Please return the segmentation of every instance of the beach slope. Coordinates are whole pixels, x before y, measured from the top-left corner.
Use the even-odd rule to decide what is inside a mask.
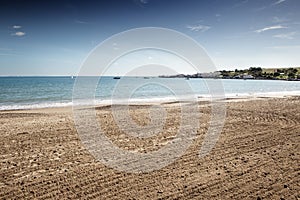
[[[260,100],[233,102],[228,102],[226,122],[217,144],[209,155],[199,160],[198,154],[205,134],[208,128],[210,113],[210,105],[203,103],[197,112],[201,112],[201,122],[197,138],[192,145],[180,159],[158,171],[136,174],[121,172],[107,167],[94,159],[84,147],[81,142],[75,128],[71,108],[62,108],[10,111],[0,111],[0,199],[28,199],[67,198],[76,199],[80,198],[115,199],[257,199],[300,199],[300,193],[300,105],[300,98],[296,97],[289,98],[268,98]],[[167,144],[174,136],[174,131],[178,125],[178,103],[164,104],[168,112],[164,133],[160,134],[156,137],[141,140],[130,137],[120,131],[114,122],[110,106],[97,108],[97,115],[100,122],[113,142],[121,148],[128,150],[143,152],[155,151]],[[148,106],[131,106],[132,119],[141,125],[148,124]]]

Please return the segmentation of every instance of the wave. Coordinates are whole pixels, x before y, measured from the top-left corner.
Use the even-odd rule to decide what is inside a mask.
[[[18,104],[10,105],[12,104],[6,105],[0,105],[0,111],[11,110],[23,110],[32,109],[51,108],[68,107],[78,105],[82,106],[87,105],[100,106],[104,105],[121,104],[132,104],[155,103],[162,103],[178,101],[204,101],[211,100],[212,96],[208,94],[195,95],[173,96],[159,97],[143,98],[121,99],[90,100],[86,100],[63,102],[44,102],[28,104]],[[295,96],[300,96],[300,91],[286,91],[282,92],[270,92],[236,93],[227,93],[223,96],[220,96],[221,99],[226,98],[234,99],[234,98],[238,99],[263,98],[269,97],[272,98],[281,98]]]

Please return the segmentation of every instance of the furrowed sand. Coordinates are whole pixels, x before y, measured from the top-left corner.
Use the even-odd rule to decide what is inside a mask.
[[[210,113],[210,105],[206,102],[198,102],[202,105],[195,112],[201,112],[200,127],[197,132],[197,138],[184,155],[174,162],[158,171],[137,174],[117,171],[95,160],[82,144],[77,133],[73,120],[72,107],[30,110],[0,111],[0,199],[45,199],[49,198],[60,199],[68,198],[75,199],[184,199],[300,199],[300,97],[290,97],[288,98],[265,98],[247,101],[227,102],[227,113],[225,125],[217,143],[209,155],[199,160],[198,153],[209,125]],[[97,107],[97,114],[101,125],[106,131],[107,136],[118,146],[124,149],[144,152],[148,152],[157,150],[172,140],[179,125],[179,116],[180,108],[177,103],[164,103],[167,113],[166,123],[162,133],[147,139],[139,139],[130,137],[119,130],[113,119],[110,106]],[[144,126],[149,122],[148,105],[136,105],[131,107],[131,118],[139,124]]]

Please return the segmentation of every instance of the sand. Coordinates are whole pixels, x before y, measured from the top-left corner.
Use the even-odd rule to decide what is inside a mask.
[[[198,153],[208,127],[210,108],[208,103],[200,103],[201,123],[197,133],[197,138],[184,155],[173,163],[157,171],[146,173],[128,173],[115,170],[95,160],[82,144],[75,129],[71,108],[62,108],[10,111],[0,111],[0,199],[45,199],[49,198],[58,199],[76,199],[80,198],[89,199],[219,199],[300,199],[300,105],[300,97],[294,97],[290,98],[266,98],[258,100],[235,102],[227,102],[227,113],[226,122],[217,144],[208,156],[199,159]],[[132,151],[147,152],[158,150],[172,140],[178,127],[178,103],[169,103],[164,105],[168,113],[166,123],[162,133],[150,139],[139,139],[128,136],[118,129],[112,118],[110,106],[96,108],[99,121],[113,142],[121,148]],[[131,106],[131,116],[139,125],[146,125],[149,121],[148,106]]]

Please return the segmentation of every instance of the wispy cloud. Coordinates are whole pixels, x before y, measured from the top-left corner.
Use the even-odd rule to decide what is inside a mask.
[[[277,0],[276,2],[271,5],[277,5],[282,3],[286,1],[287,0]]]
[[[79,20],[75,20],[74,22],[80,24],[90,24],[88,22]]]
[[[274,23],[278,23],[287,22],[290,20],[286,18],[283,18],[275,16],[275,17],[272,18],[272,22]]]
[[[148,0],[140,0],[141,3],[146,4],[148,3]]]
[[[13,26],[14,29],[18,29],[22,28],[22,26],[16,25]]]
[[[212,28],[210,26],[202,25],[197,25],[191,26],[193,25],[187,25],[186,27],[192,31],[201,32],[205,32],[209,30],[210,29]]]
[[[14,33],[11,35],[20,37],[26,35],[26,33],[21,31]]]
[[[233,5],[232,8],[236,8],[241,6],[249,2],[249,0],[246,0],[239,2]]]
[[[22,54],[18,54],[20,53],[14,51],[13,49],[7,48],[0,48],[0,56],[19,56]]]
[[[215,14],[216,19],[219,23],[221,20],[221,14],[217,14],[219,13]]]
[[[272,37],[283,39],[294,39],[294,37],[296,34],[296,32],[289,32],[291,33],[279,34],[275,35]]]
[[[136,4],[141,7],[145,7],[145,5],[149,3],[149,0],[133,0],[135,4]]]
[[[275,6],[283,3],[287,1],[288,0],[279,0],[275,1],[275,2],[268,5],[265,5],[258,8],[254,9],[254,12],[259,12],[269,8],[273,6]]]
[[[0,56],[21,56],[19,54],[5,53],[0,53]]]
[[[282,29],[289,28],[281,25],[277,25],[275,26],[271,26],[256,30],[253,32],[260,33],[267,31],[279,29]]]
[[[261,6],[263,7],[256,8],[252,11],[256,12],[259,12],[264,10],[268,8],[267,6]]]
[[[299,49],[300,47],[300,45],[288,45],[284,46],[270,46],[265,48],[274,49],[280,50],[295,49]]]
[[[8,48],[0,48],[0,51],[12,51],[12,49]]]

